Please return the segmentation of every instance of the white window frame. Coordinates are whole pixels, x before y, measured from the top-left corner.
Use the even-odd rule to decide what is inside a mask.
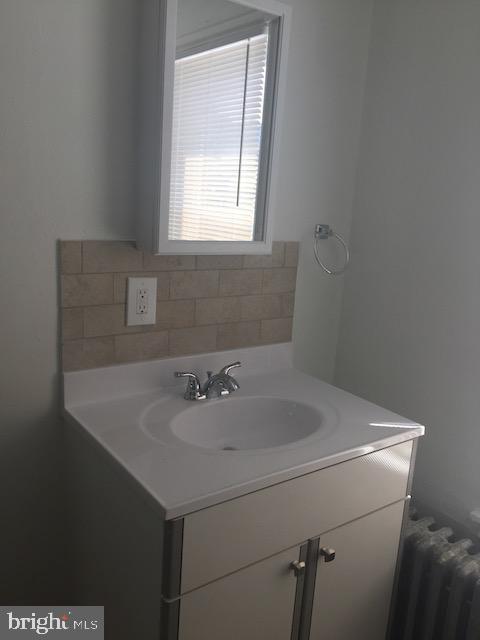
[[[157,49],[157,113],[162,113],[157,137],[159,144],[154,163],[152,197],[142,195],[140,206],[138,242],[140,246],[156,254],[270,254],[272,249],[273,221],[276,204],[275,197],[277,190],[280,123],[282,119],[286,80],[288,43],[292,8],[276,0],[233,0],[238,4],[279,17],[276,62],[272,80],[268,78],[271,95],[264,98],[272,101],[271,119],[269,135],[261,138],[269,138],[263,143],[268,144],[268,151],[262,156],[268,160],[261,168],[265,173],[259,177],[257,202],[260,198],[264,202],[263,229],[263,239],[248,241],[189,241],[168,239],[173,103],[173,92],[176,50],[176,32],[177,0],[165,0],[159,12],[159,37]]]

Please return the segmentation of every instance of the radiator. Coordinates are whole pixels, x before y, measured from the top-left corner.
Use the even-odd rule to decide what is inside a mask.
[[[410,518],[407,524],[398,587],[397,599],[391,636],[393,640],[480,640],[480,552],[471,539],[456,539],[452,530],[447,527],[439,527],[431,517],[419,518],[414,514]]]

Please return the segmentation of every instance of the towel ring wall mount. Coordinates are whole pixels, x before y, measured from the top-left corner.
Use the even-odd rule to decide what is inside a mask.
[[[350,260],[350,252],[347,244],[343,237],[338,234],[327,224],[315,224],[314,241],[313,245],[315,258],[320,267],[329,275],[340,275],[345,272]],[[343,266],[337,269],[334,269],[326,266],[320,258],[318,251],[318,241],[328,239],[331,237],[335,238],[342,246],[345,254]]]

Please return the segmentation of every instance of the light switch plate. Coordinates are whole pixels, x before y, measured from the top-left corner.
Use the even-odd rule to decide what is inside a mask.
[[[127,285],[127,326],[155,324],[156,316],[157,278],[129,277]]]

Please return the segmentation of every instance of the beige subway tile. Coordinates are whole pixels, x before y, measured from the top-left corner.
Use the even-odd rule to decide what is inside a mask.
[[[82,269],[82,249],[80,241],[60,241],[60,272],[64,274],[81,273]]]
[[[61,291],[62,307],[68,307],[107,304],[113,303],[113,274],[95,274],[83,275],[63,275],[61,279]]]
[[[199,327],[180,329],[173,329],[169,332],[170,346],[170,355],[177,355],[192,354],[206,352],[215,351],[216,347],[216,338],[217,328],[214,326],[206,326],[204,327]]]
[[[128,335],[118,335],[114,337],[115,345],[115,354],[117,362],[127,362],[140,361],[164,357],[168,355],[168,331],[161,331],[155,332],[140,333]]]
[[[128,271],[141,270],[143,266],[143,256],[142,251],[136,249],[134,242],[126,241],[83,241],[83,273],[90,273],[123,272]]]
[[[261,341],[265,343],[290,342],[292,338],[292,318],[282,318],[278,319],[261,320]]]
[[[83,308],[77,307],[79,308],[72,308],[62,309],[61,316],[61,331],[63,340],[74,339],[83,337]]]
[[[223,350],[233,348],[245,347],[258,345],[261,341],[260,334],[260,321],[254,321],[252,322],[241,322],[229,324],[223,324],[218,326],[217,343],[217,350]]]
[[[179,271],[177,272],[172,272],[170,276],[171,280],[170,285],[170,298],[175,299],[194,298],[215,297],[218,293],[218,287],[219,275],[218,271]]]
[[[220,271],[219,295],[224,296],[249,295],[261,293],[262,283],[262,270],[242,270]]]
[[[226,322],[232,322],[240,320],[240,302],[239,298],[231,297],[226,297],[222,298],[209,298],[196,301],[196,310],[195,319],[197,325],[201,325],[218,324]]]
[[[299,250],[299,242],[290,241],[285,243],[285,267],[292,267],[296,268],[298,264]]]
[[[284,317],[290,317],[294,315],[295,292],[290,292],[281,295],[281,300],[282,310],[280,315]]]
[[[196,269],[241,269],[243,266],[243,256],[239,255],[201,255],[196,257]]]
[[[127,279],[130,277],[157,277],[157,300],[164,300],[169,298],[170,277],[168,273],[148,272],[135,272],[133,273],[126,273],[114,274],[114,303],[126,303],[127,293]]]
[[[296,269],[292,268],[280,268],[278,269],[266,269],[263,273],[263,293],[280,293],[294,291],[296,283]]]
[[[244,268],[266,268],[281,267],[284,265],[285,243],[278,241],[274,241],[272,245],[272,253],[268,255],[244,255]]]
[[[157,303],[156,329],[167,329],[189,327],[193,327],[195,323],[195,300],[166,300]]]
[[[103,338],[96,338],[66,341],[63,346],[62,351],[62,358],[63,370],[69,371],[92,368],[114,364],[114,340],[111,336]]]
[[[144,269],[152,271],[166,271],[187,270],[191,270],[195,269],[195,256],[191,255],[155,255],[145,252],[144,255]]]
[[[126,324],[125,309],[125,305],[120,304],[112,305],[85,307],[84,312],[84,325],[85,337],[103,336],[142,331],[143,327],[128,327]]]
[[[258,320],[268,318],[276,318],[282,316],[282,299],[280,295],[276,294],[268,294],[264,295],[245,296],[241,298],[241,320]]]

